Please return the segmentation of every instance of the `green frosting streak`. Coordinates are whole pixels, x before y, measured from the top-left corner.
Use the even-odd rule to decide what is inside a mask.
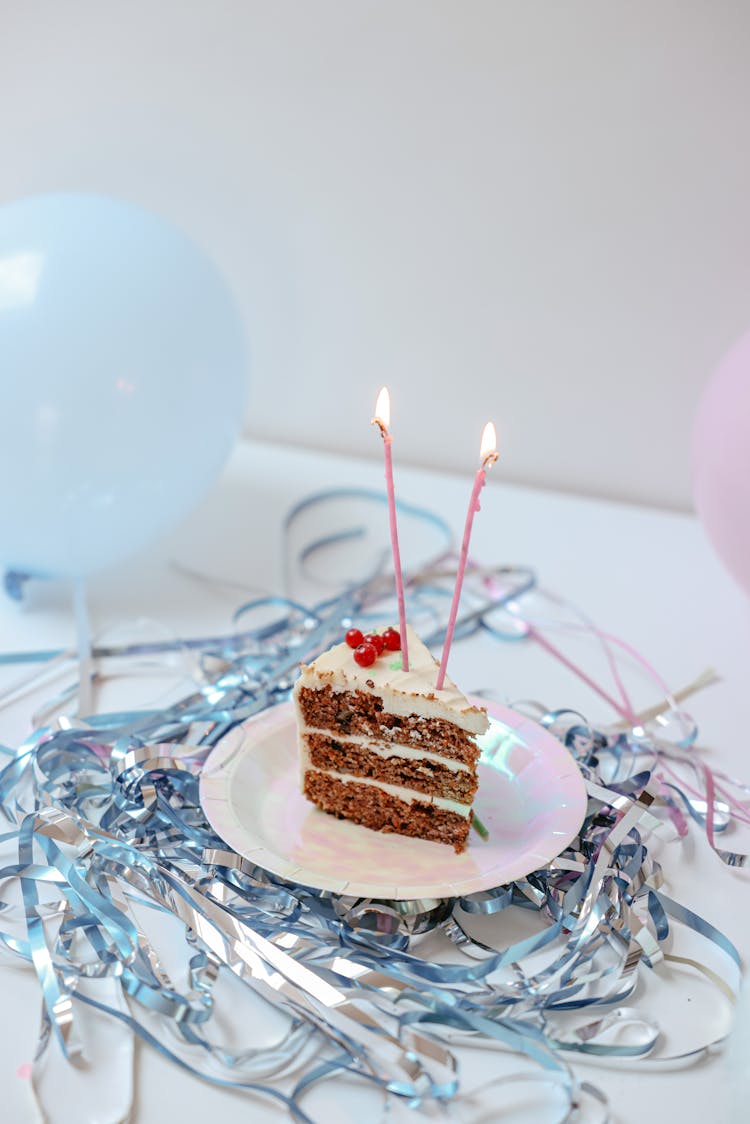
[[[472,814],[472,826],[484,841],[489,839],[489,832],[478,816],[475,810]]]

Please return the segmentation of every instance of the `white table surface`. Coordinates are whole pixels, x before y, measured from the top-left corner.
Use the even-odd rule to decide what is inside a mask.
[[[696,521],[689,516],[503,485],[501,464],[493,471],[475,527],[472,554],[483,562],[528,564],[537,570],[541,584],[576,603],[603,628],[630,642],[657,668],[673,689],[681,687],[710,665],[719,671],[722,681],[686,704],[700,725],[700,743],[714,765],[750,782],[745,710],[750,649],[750,603],[723,572]],[[142,556],[91,580],[90,603],[95,634],[144,617],[181,636],[227,631],[232,610],[246,597],[242,589],[281,592],[281,520],[292,503],[315,490],[346,486],[381,487],[381,464],[256,443],[239,445],[222,479],[188,521]],[[682,1122],[744,1120],[750,1082],[742,1071],[750,1042],[750,1003],[742,1001],[730,1045],[689,1066],[579,1064],[577,1071],[607,1091],[614,1122],[656,1124],[677,1111]],[[531,643],[507,644],[480,637],[458,644],[451,659],[451,675],[466,690],[491,688],[507,701],[530,698],[583,711],[595,725],[614,720],[604,703],[568,671]],[[750,953],[750,874],[726,868],[710,851],[699,831],[693,827],[686,842],[666,844],[661,855],[669,894],[722,928],[747,958]],[[177,1070],[146,1047],[137,1049],[133,1124],[163,1124],[167,1103],[170,1119],[196,1123],[220,1114],[223,1123],[284,1120],[285,1114],[269,1103],[209,1086]],[[644,969],[634,1003],[664,1027],[663,1053],[687,1049],[727,1026],[728,1010],[699,978]],[[18,1076],[18,1068],[32,1059],[39,1027],[39,1000],[35,980],[29,969],[5,965],[0,1040],[4,1122],[38,1120],[28,1081]],[[0,649],[7,651],[72,645],[75,635],[68,588],[62,583],[31,583],[24,605],[0,599]],[[396,466],[398,497],[439,512],[460,536],[471,480]],[[330,1121],[381,1120],[381,1099],[330,1083],[309,1104],[310,1112]],[[30,713],[48,689],[0,711],[0,741],[16,746],[28,731]],[[467,1087],[488,1080],[495,1072],[493,1054],[475,1050],[464,1064]],[[657,692],[645,676],[627,674],[637,707],[657,702]],[[575,652],[591,674],[606,675],[595,645],[577,645]],[[463,1120],[490,1121],[500,1116],[496,1092]],[[144,684],[127,687],[132,706],[151,704],[156,688],[150,682],[147,697],[137,696]],[[174,568],[172,562],[222,581],[202,582]],[[722,845],[749,850],[750,838],[737,835]],[[0,680],[5,683],[20,673],[16,668]]]

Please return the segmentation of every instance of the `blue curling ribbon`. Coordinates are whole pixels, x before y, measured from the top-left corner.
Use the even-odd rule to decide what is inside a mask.
[[[539,717],[566,744],[592,785],[589,809],[579,835],[557,861],[507,887],[430,905],[347,900],[279,879],[230,853],[206,822],[198,799],[198,776],[207,752],[235,725],[288,697],[297,664],[327,648],[349,618],[377,619],[388,591],[377,551],[369,575],[310,607],[286,597],[258,597],[240,606],[228,635],[96,649],[95,657],[156,655],[186,648],[220,661],[219,670],[192,693],[166,709],[95,715],[71,729],[38,729],[0,769],[0,807],[10,827],[1,839],[17,842],[17,859],[1,870],[0,940],[9,952],[31,962],[37,975],[51,1032],[75,1065],[79,1057],[75,1028],[79,1002],[106,1012],[177,1065],[212,1082],[275,1098],[297,1120],[309,1122],[300,1100],[318,1081],[342,1070],[415,1104],[460,1096],[455,1064],[440,1042],[441,1027],[493,1041],[534,1061],[541,1082],[558,1084],[571,1110],[580,1089],[564,1057],[579,1054],[645,1058],[655,1043],[653,1027],[644,1024],[639,1042],[623,1045],[602,1039],[595,1021],[570,1039],[556,1032],[556,1013],[609,1009],[633,993],[640,963],[656,968],[670,934],[670,917],[711,943],[728,964],[719,984],[728,995],[735,991],[739,956],[723,933],[655,888],[659,873],[638,827],[654,819],[653,769],[658,755],[645,740],[595,731],[577,712],[558,710]],[[215,1040],[215,980],[230,971],[264,995],[263,979],[283,952],[290,976],[274,1000],[289,1017],[289,1029],[271,1047],[233,1051]],[[440,552],[409,580],[410,605],[435,625],[429,642],[440,642],[449,598],[437,572],[449,556],[450,530],[431,513],[401,505],[402,511],[432,525]],[[480,629],[507,640],[495,612],[534,589],[535,577],[530,570],[502,568],[503,590],[494,594],[467,575],[467,607],[456,635]],[[175,985],[136,916],[143,908],[177,915],[185,926],[185,982]],[[472,916],[500,914],[511,907],[537,911],[538,932],[503,949],[471,937]],[[297,563],[302,570],[365,533],[358,525],[327,536],[314,536],[299,549]],[[287,536],[318,506],[332,500],[384,502],[380,494],[342,490],[310,497],[288,514]],[[130,1013],[101,1004],[75,983],[98,975],[119,981]],[[420,955],[420,933],[440,928],[464,962],[446,962]],[[292,961],[341,996],[341,1005],[327,1007],[293,981]],[[340,1016],[350,1003],[364,1003],[378,1034],[365,1040]],[[278,1085],[291,1079],[300,1051],[322,1045],[330,1056],[310,1061],[286,1093]],[[52,923],[41,920],[51,893],[61,906]],[[156,1017],[173,1026],[169,1043],[154,1029]],[[399,1068],[399,1059],[412,1059],[413,1073]],[[379,1056],[379,1039],[391,1052]]]
[[[3,585],[6,595],[12,599],[19,602],[23,600],[25,583],[30,579],[30,575],[26,573],[14,570],[7,570],[3,576]]]

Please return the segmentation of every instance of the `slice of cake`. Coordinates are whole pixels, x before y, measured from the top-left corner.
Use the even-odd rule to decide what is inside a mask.
[[[407,632],[409,672],[402,671],[400,651],[382,650],[368,666],[359,666],[362,648],[355,653],[347,641],[335,646],[302,670],[293,692],[297,712],[302,790],[307,798],[324,811],[372,829],[451,844],[458,853],[466,848],[471,821],[471,807],[477,787],[476,762],[480,752],[474,739],[489,728],[485,710],[473,706],[448,678],[440,691],[434,689],[439,665],[410,627]],[[398,636],[394,630],[387,630],[390,644]]]

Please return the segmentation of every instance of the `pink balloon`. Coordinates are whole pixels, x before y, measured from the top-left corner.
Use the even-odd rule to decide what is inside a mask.
[[[711,379],[699,403],[693,433],[693,494],[696,509],[710,540],[727,569],[750,594],[750,332],[739,340],[721,362]]]

